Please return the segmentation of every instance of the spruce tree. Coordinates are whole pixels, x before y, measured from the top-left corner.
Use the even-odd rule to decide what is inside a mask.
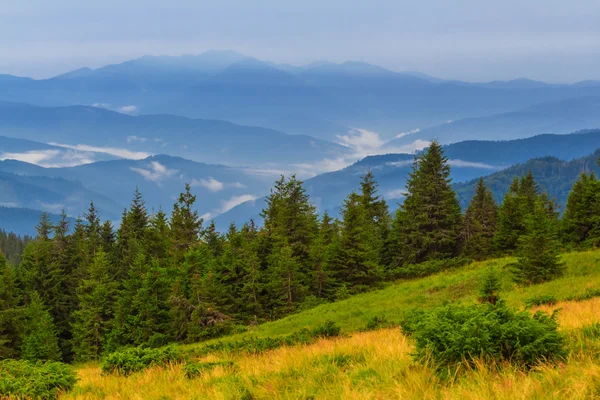
[[[519,238],[518,255],[518,260],[513,266],[513,274],[515,282],[528,285],[535,284],[551,280],[561,276],[564,272],[564,264],[560,262],[559,251],[559,243],[557,238],[556,225],[548,215],[546,206],[542,201],[538,199],[533,211],[525,220],[526,233]]]
[[[108,258],[102,249],[99,249],[88,269],[86,278],[81,281],[77,290],[79,306],[72,316],[73,324],[73,344],[76,361],[98,360],[102,353],[107,335],[111,328],[117,291],[117,285],[110,275],[110,267]]]
[[[373,225],[373,231],[374,235],[371,242],[378,256],[378,261],[383,264],[386,256],[384,247],[390,233],[391,225],[391,218],[386,201],[378,195],[378,185],[374,178],[373,173],[369,170],[362,179],[361,184],[360,202],[365,211],[368,222]]]
[[[269,258],[270,274],[269,282],[267,286],[270,296],[268,309],[273,313],[269,317],[281,316],[283,314],[292,312],[301,301],[306,293],[305,278],[301,271],[300,263],[294,255],[292,247],[286,243],[282,243],[276,247],[276,251],[271,254]]]
[[[497,211],[497,207],[491,192],[484,184],[483,178],[480,178],[474,195],[466,211],[463,221],[462,233],[463,249],[463,253],[467,256],[479,260],[487,258],[492,254],[493,248],[493,240],[496,228]]]
[[[25,310],[25,316],[24,333],[21,346],[21,358],[26,360],[33,361],[43,360],[56,361],[61,360],[61,352],[58,343],[58,334],[51,316],[37,292],[32,292],[28,294],[29,299],[29,303]]]
[[[174,206],[171,218],[171,232],[172,248],[175,266],[182,262],[184,254],[194,245],[198,242],[201,231],[201,227],[203,222],[193,207],[196,201],[196,196],[191,194],[191,186],[186,183],[184,192],[180,194],[177,202]]]
[[[500,300],[499,293],[501,289],[501,283],[500,279],[496,270],[491,267],[488,267],[486,273],[485,273],[483,282],[479,290],[479,301],[482,303],[489,303],[494,305]]]
[[[311,283],[311,292],[318,298],[326,298],[330,297],[335,286],[334,267],[335,258],[337,247],[337,228],[329,214],[325,211],[323,214],[318,234],[311,247],[310,252],[310,256],[312,264]]]
[[[339,284],[346,284],[351,292],[356,293],[364,290],[378,282],[381,278],[378,266],[378,250],[377,245],[372,243],[373,238],[376,234],[376,228],[371,222],[359,195],[351,193],[346,200],[342,212],[342,218],[339,243],[336,249],[335,264],[335,278]]]
[[[582,173],[574,184],[569,194],[565,211],[562,220],[561,234],[564,242],[576,246],[596,245],[600,244],[599,228],[600,216],[600,185],[593,174]]]
[[[451,186],[450,167],[442,147],[437,141],[433,141],[425,151],[416,156],[407,184],[407,194],[402,205],[397,212],[395,225],[399,230],[396,235],[396,240],[400,242],[401,254],[396,259],[396,266],[433,260],[449,258],[457,255],[460,247],[461,209],[456,195]]]
[[[3,253],[0,252],[0,360],[6,358],[14,358],[18,355],[20,344],[20,338],[23,327],[23,316],[19,305],[21,298],[20,292],[16,280],[14,270],[8,263]]]

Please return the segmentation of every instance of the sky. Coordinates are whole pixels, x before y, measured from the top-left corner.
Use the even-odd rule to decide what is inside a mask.
[[[84,66],[95,67],[120,62],[147,54],[158,55],[198,54],[209,49],[230,49],[265,60],[281,63],[302,64],[317,60],[340,62],[348,60],[364,61],[398,71],[418,71],[447,79],[474,81],[504,80],[523,77],[550,82],[572,82],[588,79],[600,79],[600,2],[596,0],[505,0],[499,1],[465,0],[373,0],[365,1],[343,0],[172,0],[168,1],[146,0],[0,0],[0,73],[44,78]]]

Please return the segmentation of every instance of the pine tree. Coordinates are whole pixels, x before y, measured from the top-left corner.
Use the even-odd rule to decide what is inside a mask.
[[[311,292],[318,298],[326,298],[331,297],[335,285],[334,268],[334,264],[337,247],[337,228],[329,214],[325,211],[323,214],[318,234],[311,247],[310,252],[311,261],[313,265],[311,277]]]
[[[40,297],[36,292],[29,293],[29,303],[25,311],[25,328],[21,348],[21,358],[30,361],[44,360],[57,361],[61,360],[61,352],[58,343],[58,334],[51,316]]]
[[[497,271],[491,267],[488,267],[484,279],[483,283],[479,291],[479,301],[482,303],[489,303],[495,305],[499,300],[499,293],[501,289],[501,283]]]
[[[173,245],[171,234],[171,229],[166,215],[160,208],[159,211],[152,215],[150,219],[146,240],[146,251],[149,258],[154,259],[165,265],[170,265],[170,255]]]
[[[368,222],[373,225],[373,236],[371,242],[374,247],[378,255],[378,261],[381,263],[385,262],[385,250],[384,246],[390,233],[391,225],[391,218],[386,201],[378,195],[378,185],[370,169],[362,179],[361,186],[360,201],[362,206],[365,211]]]
[[[171,233],[174,262],[176,266],[183,261],[183,255],[194,245],[198,242],[201,231],[201,227],[203,222],[199,216],[197,211],[192,210],[196,200],[196,196],[191,194],[191,186],[187,183],[185,187],[185,192],[181,193],[176,204],[175,203],[171,217]]]
[[[350,291],[356,293],[364,290],[380,281],[381,277],[378,267],[378,247],[372,243],[376,228],[371,222],[358,194],[352,192],[346,200],[342,212],[343,219],[341,223],[340,237],[335,258],[335,278],[339,284],[346,283]]]
[[[81,281],[77,293],[79,308],[73,312],[73,336],[75,359],[79,361],[97,360],[102,353],[106,337],[111,328],[111,324],[114,317],[113,313],[116,297],[117,284],[111,279],[109,261],[107,256],[102,249],[99,249],[87,272],[87,277]]]
[[[286,243],[277,246],[275,252],[271,254],[269,258],[270,272],[270,277],[268,285],[268,289],[270,294],[270,300],[269,309],[273,312],[272,317],[292,312],[301,301],[306,293],[306,287],[303,285],[306,280],[301,271],[300,263],[294,255],[292,247]]]
[[[546,205],[539,199],[534,207],[533,213],[528,216],[525,223],[526,227],[526,233],[519,238],[518,257],[518,261],[513,266],[513,271],[514,279],[517,283],[524,284],[535,284],[551,280],[562,275],[564,271],[564,265],[560,262],[559,251],[559,243],[557,237],[556,226],[548,215]]]
[[[23,327],[23,316],[19,304],[21,297],[17,284],[13,268],[8,263],[3,253],[0,252],[0,360],[6,358],[14,358],[18,355],[20,344],[20,338]]]
[[[396,234],[396,238],[401,244],[401,253],[396,259],[396,267],[407,264],[454,257],[458,254],[460,241],[461,215],[461,209],[455,193],[451,187],[450,170],[448,159],[444,154],[442,147],[437,141],[433,141],[427,150],[416,156],[412,171],[407,182],[407,193],[402,206],[397,212],[395,225],[399,230]]]
[[[462,230],[463,252],[466,256],[471,257],[477,260],[485,259],[491,255],[493,250],[493,240],[496,227],[497,211],[497,207],[491,192],[484,184],[483,178],[480,178],[474,196],[467,209],[464,217]]]
[[[600,185],[593,174],[582,173],[574,184],[569,195],[563,217],[561,230],[563,241],[576,246],[595,245],[600,244],[600,236],[598,236],[600,225],[598,225],[600,212]]]
[[[94,257],[97,251],[101,248],[102,244],[101,232],[102,228],[100,217],[97,211],[93,202],[92,201],[88,210],[84,215],[84,218],[86,222],[84,229],[86,234],[86,239],[88,246],[89,250],[88,251],[92,258]]]

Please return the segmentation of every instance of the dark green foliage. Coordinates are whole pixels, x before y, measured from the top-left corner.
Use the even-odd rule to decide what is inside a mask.
[[[338,245],[336,251],[334,265],[334,275],[337,281],[346,283],[351,293],[361,292],[374,285],[381,280],[380,272],[378,268],[379,255],[377,246],[377,228],[371,220],[360,196],[353,192],[345,201],[342,213],[341,231]]]
[[[218,361],[216,362],[187,362],[184,366],[184,371],[188,379],[191,379],[202,376],[204,374],[211,371],[217,367],[232,368],[236,365],[231,361]]]
[[[27,243],[33,239],[28,236],[20,236],[10,232],[0,229],[0,250],[5,256],[9,264],[13,266],[17,266],[21,260],[21,256]]]
[[[79,303],[78,309],[73,312],[73,336],[75,359],[79,361],[85,361],[99,359],[104,349],[104,344],[107,334],[111,329],[114,315],[113,315],[117,291],[117,284],[110,278],[110,266],[106,255],[100,246],[97,251],[93,261],[89,267],[85,277],[81,282],[77,292]]]
[[[409,264],[418,264],[426,261],[450,258],[458,254],[460,246],[461,210],[455,193],[451,188],[450,170],[447,157],[444,156],[442,147],[437,141],[433,141],[427,150],[417,156],[413,165],[413,169],[407,182],[407,194],[401,207],[397,211],[392,235],[399,246],[399,253],[394,258],[393,267],[398,267]]]
[[[584,293],[575,296],[571,296],[564,299],[566,301],[583,301],[591,299],[596,297],[600,297],[600,289],[598,288],[587,288]]]
[[[30,300],[25,312],[24,334],[21,347],[21,358],[31,361],[45,360],[52,361],[56,361],[61,360],[62,356],[58,344],[58,334],[51,316],[37,292],[33,292],[28,295]]]
[[[311,331],[312,337],[325,338],[336,337],[340,335],[341,331],[341,327],[340,327],[334,322],[329,320],[322,324],[323,325],[318,326]]]
[[[0,359],[15,357],[18,355],[18,351],[20,344],[20,339],[23,327],[23,315],[22,310],[19,306],[21,295],[15,277],[14,269],[8,263],[1,252],[0,254]]]
[[[73,369],[69,366],[65,364],[57,362],[31,362],[23,360],[5,360],[0,362],[0,397],[5,398],[12,398],[55,399],[61,394],[69,392],[75,385],[78,379]]]
[[[497,207],[491,192],[484,184],[483,177],[478,182],[476,189],[475,194],[465,213],[462,229],[463,254],[476,260],[484,259],[490,256],[493,250],[493,240],[496,228],[497,212]]]
[[[498,272],[491,267],[488,267],[481,286],[479,292],[479,301],[482,303],[489,303],[493,305],[497,303],[499,299],[499,293],[501,289],[501,283],[498,274]]]
[[[533,296],[525,300],[525,303],[527,307],[531,307],[543,305],[551,305],[555,304],[559,301],[558,300],[554,295],[550,294],[543,294],[545,295],[541,295]]]
[[[182,352],[173,347],[155,348],[137,347],[135,348],[129,348],[116,352],[111,353],[104,358],[102,365],[102,369],[103,373],[114,373],[123,375],[127,375],[132,373],[137,372],[156,366],[165,366],[169,364],[182,363],[185,358]]]
[[[564,242],[579,247],[600,246],[600,182],[597,181],[594,174],[582,173],[573,186],[568,198],[566,208],[562,219],[561,234]]]
[[[371,331],[386,328],[395,325],[390,322],[389,322],[385,316],[376,316],[378,315],[371,317],[367,322],[365,326],[362,330],[365,331]]]
[[[400,326],[403,334],[407,335],[411,335],[417,330],[417,326],[424,318],[426,314],[422,309],[414,308],[416,309],[411,309],[406,311],[400,321]]]
[[[412,324],[413,336],[416,343],[415,359],[423,361],[431,359],[437,368],[455,367],[464,362],[471,364],[481,358],[488,362],[510,362],[518,366],[529,368],[543,362],[557,360],[565,356],[564,339],[558,331],[558,326],[555,317],[539,312],[532,316],[528,311],[515,311],[509,308],[504,303],[500,302],[496,305],[487,304],[468,306],[451,306],[423,314],[421,320]]]
[[[525,224],[525,233],[519,237],[518,260],[512,267],[514,279],[517,283],[526,285],[535,284],[551,280],[561,276],[564,272],[564,264],[560,261],[559,252],[559,243],[557,239],[556,228],[556,224],[550,219],[542,202],[538,200],[531,214],[528,215]]]

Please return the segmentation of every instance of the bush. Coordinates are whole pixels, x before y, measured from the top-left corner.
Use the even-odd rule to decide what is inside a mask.
[[[22,360],[4,360],[0,362],[0,398],[6,398],[10,397],[17,398],[56,399],[61,393],[65,393],[71,390],[77,382],[76,374],[70,366],[59,362],[33,362]]]
[[[329,320],[323,324],[314,328],[311,332],[313,337],[320,338],[326,338],[335,337],[339,336],[341,332],[341,328],[334,322]]]
[[[583,301],[591,299],[596,297],[600,297],[600,289],[596,288],[587,288],[583,294],[568,297],[564,300],[569,301]]]
[[[219,366],[230,368],[234,367],[234,363],[231,361],[218,361],[216,362],[199,362],[195,363],[189,362],[185,364],[184,369],[187,378],[192,379],[203,375],[204,373],[212,371],[215,368]]]
[[[390,323],[385,316],[372,316],[367,322],[365,326],[362,330],[363,331],[371,331],[388,327],[394,325]]]
[[[425,311],[418,309],[411,309],[406,311],[403,316],[400,322],[400,326],[403,333],[408,336],[412,335],[417,329],[417,324],[421,322],[425,315]]]
[[[565,354],[564,339],[557,331],[558,326],[555,317],[539,312],[532,316],[528,311],[513,311],[501,301],[496,305],[489,304],[466,306],[451,306],[435,311],[424,313],[420,321],[409,324],[414,332],[416,343],[416,358],[422,361],[431,359],[438,368],[454,367],[463,362],[473,365],[476,359],[482,359],[489,362],[510,362],[518,366],[528,368],[542,362],[562,358]]]
[[[484,277],[483,283],[479,291],[479,302],[484,303],[496,304],[499,299],[499,294],[501,287],[501,283],[497,271],[491,267],[489,267]]]
[[[553,295],[549,294],[544,294],[546,295],[541,295],[533,296],[525,300],[526,307],[530,307],[544,305],[552,305],[557,303],[558,299]]]
[[[155,366],[163,366],[172,363],[178,363],[184,360],[183,354],[178,350],[173,347],[167,347],[159,349],[155,348],[149,348],[135,347],[112,353],[105,357],[102,367],[103,373],[116,373],[126,375],[146,369]]]

